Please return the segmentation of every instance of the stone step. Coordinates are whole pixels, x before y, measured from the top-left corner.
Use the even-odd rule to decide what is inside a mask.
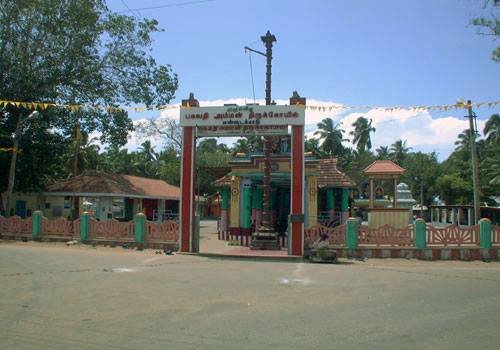
[[[278,241],[275,239],[258,239],[254,238],[251,242],[250,247],[253,250],[280,250],[281,248],[279,245]]]

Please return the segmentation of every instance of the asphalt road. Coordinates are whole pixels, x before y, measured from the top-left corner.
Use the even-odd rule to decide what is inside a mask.
[[[351,261],[336,265],[228,260],[221,260],[179,255],[172,256],[158,255],[149,250],[140,252],[116,248],[77,246],[67,247],[63,244],[0,242],[0,349],[500,349],[500,263],[464,262],[426,262],[410,260],[369,260],[365,262]]]

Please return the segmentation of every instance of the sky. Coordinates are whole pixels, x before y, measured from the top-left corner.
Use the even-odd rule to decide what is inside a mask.
[[[492,7],[484,9],[484,0],[336,0],[326,1],[220,0],[200,2],[185,0],[108,0],[108,6],[114,11],[157,19],[164,31],[154,35],[153,54],[160,64],[170,64],[179,77],[179,86],[173,105],[193,92],[203,106],[231,102],[253,102],[249,57],[244,50],[245,45],[264,52],[260,37],[269,29],[277,38],[273,51],[272,97],[279,103],[286,103],[294,90],[307,98],[308,104],[327,105],[338,104],[360,106],[412,106],[453,104],[459,99],[477,102],[500,100],[500,64],[491,61],[491,52],[498,44],[491,36],[479,35],[470,22],[472,18],[490,13]],[[390,112],[374,108],[361,108],[340,111],[306,114],[306,130],[311,135],[317,122],[326,117],[331,117],[349,133],[353,120],[362,115],[372,119],[377,130],[372,137],[374,147],[388,145],[401,138],[416,151],[436,151],[442,161],[453,149],[457,134],[468,126],[464,110],[440,112],[405,110]],[[265,94],[265,57],[252,54],[255,95],[261,101]],[[500,112],[500,104],[493,108],[476,109],[480,130],[491,114]],[[129,114],[135,120],[158,117],[161,112]],[[178,110],[162,111],[162,117],[178,117]],[[140,141],[132,137],[128,146],[133,149]],[[493,11],[500,15],[500,7]]]

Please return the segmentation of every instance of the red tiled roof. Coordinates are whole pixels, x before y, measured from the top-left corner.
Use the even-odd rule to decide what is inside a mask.
[[[337,158],[329,158],[327,159],[320,159],[318,166],[319,175],[318,180],[318,187],[322,188],[329,187],[354,187],[355,183],[348,176],[342,172],[337,168]]]
[[[407,170],[389,160],[376,160],[371,164],[364,169],[363,172],[365,175],[374,174],[385,174],[392,175],[390,174],[398,175],[403,173]]]
[[[111,174],[95,171],[90,171],[80,175],[69,179],[65,181],[60,181],[51,185],[47,186],[45,192],[58,193],[71,193],[80,194],[91,193],[96,194],[100,193],[105,194],[113,194],[127,196],[137,196],[155,198],[159,198],[180,199],[180,188],[169,184],[162,180],[152,179],[129,175],[115,174]]]

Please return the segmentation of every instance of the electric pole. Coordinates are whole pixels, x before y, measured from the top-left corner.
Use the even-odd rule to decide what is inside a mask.
[[[474,219],[473,221],[476,225],[480,217],[479,189],[478,163],[476,147],[475,138],[476,140],[476,132],[474,120],[475,116],[474,112],[472,110],[472,105],[470,100],[467,101],[468,109],[468,114],[470,130],[470,139],[471,157],[473,180],[473,193],[474,215]]]

